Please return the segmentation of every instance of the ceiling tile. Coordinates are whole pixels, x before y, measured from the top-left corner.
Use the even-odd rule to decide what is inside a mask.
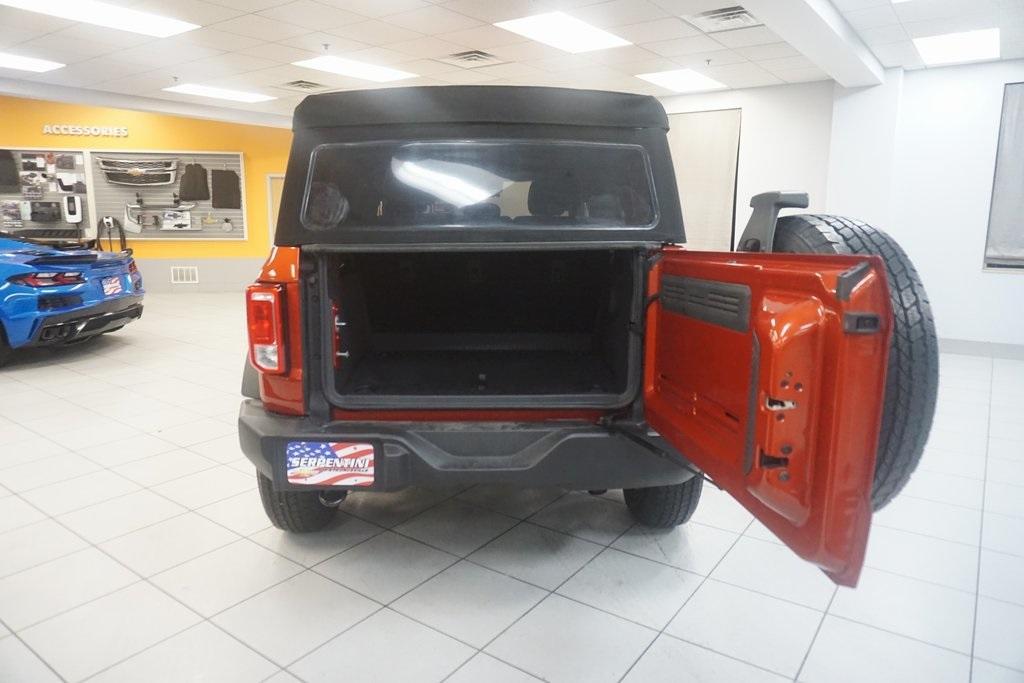
[[[402,62],[392,65],[392,67],[401,70],[427,77],[433,77],[462,67],[454,67],[453,65],[430,59],[420,59],[407,62]]]
[[[116,58],[131,62],[157,67],[183,63],[210,56],[221,54],[219,50],[193,45],[189,45],[187,49],[182,49],[181,43],[167,39],[152,42],[145,45],[128,48],[117,53]]]
[[[454,71],[439,74],[434,76],[435,79],[450,84],[475,84],[496,81],[499,77],[489,73],[478,73],[479,69],[459,69]]]
[[[704,74],[732,88],[744,88],[780,84],[782,80],[753,63],[746,62],[715,67],[709,67],[699,70]]]
[[[700,32],[679,18],[668,17],[661,19],[616,27],[615,34],[625,39],[637,44],[681,38],[700,34]]]
[[[476,68],[474,71],[499,78],[519,77],[544,74],[544,72],[539,69],[520,63],[509,63]]]
[[[736,51],[719,49],[719,50],[681,55],[672,58],[674,62],[681,66],[689,68],[702,68],[747,62],[748,60]]]
[[[572,16],[598,27],[608,28],[666,18],[669,16],[665,10],[646,0],[612,0],[591,5],[572,10]]]
[[[387,17],[388,24],[430,35],[461,30],[475,26],[479,24],[478,20],[438,6],[427,7],[391,15]]]
[[[762,26],[712,33],[712,37],[721,44],[731,48],[775,43],[781,40],[776,34],[766,27]]]
[[[654,56],[650,59],[619,66],[620,68],[632,74],[653,73],[663,71],[674,70],[680,68],[679,64],[671,59],[664,57]]]
[[[315,57],[321,50],[308,50],[279,43],[263,43],[258,46],[237,51],[236,54],[270,60],[276,63],[290,63]]]
[[[213,0],[216,4],[246,12],[257,12],[275,6],[282,4],[282,0]]]
[[[152,41],[153,37],[85,24],[73,24],[68,27],[54,33],[52,35],[75,40],[82,40],[107,44],[113,49],[130,47],[140,45]]]
[[[414,39],[423,35],[419,32],[390,25],[383,21],[370,20],[330,30],[330,34],[372,45],[380,45]]]
[[[8,28],[41,33],[56,31],[73,26],[74,22],[44,15],[39,13],[5,7],[0,7],[0,24],[6,31]]]
[[[679,16],[689,15],[735,5],[736,3],[727,0],[650,0],[655,4],[672,14]]]
[[[898,24],[883,26],[873,28],[860,30],[859,34],[862,40],[869,46],[888,44],[907,40],[908,36],[902,25]]]
[[[891,4],[891,0],[832,0],[832,4],[841,12],[846,12],[865,8]]]
[[[238,53],[227,53],[191,61],[171,68],[181,71],[178,75],[183,80],[186,74],[190,77],[209,77],[221,77],[279,66],[280,62],[268,58],[264,58]]]
[[[363,49],[371,45],[368,43],[341,37],[332,33],[314,32],[284,39],[277,42],[283,45],[320,54],[324,54],[324,44],[328,46],[327,51],[332,54]]]
[[[132,9],[154,13],[197,24],[203,26],[220,22],[241,15],[245,11],[201,0],[145,0],[137,3],[131,3]]]
[[[791,71],[801,69],[817,68],[810,60],[805,57],[800,55],[759,61],[759,66],[773,73],[777,73],[781,71]]]
[[[509,61],[528,61],[536,59],[554,58],[569,53],[531,40],[518,43],[495,47],[486,51]]]
[[[367,17],[378,18],[393,14],[422,8],[431,4],[424,0],[318,0],[326,4]]]
[[[46,34],[17,45],[16,54],[58,61],[66,63],[77,62],[115,52],[118,48],[107,44],[75,38],[70,38],[56,34]]]
[[[524,62],[528,65],[542,70],[548,72],[561,72],[593,66],[597,63],[591,57],[584,54],[567,54],[560,56]]]
[[[722,44],[704,35],[695,36],[650,43],[643,45],[646,49],[663,56],[672,57],[680,55],[716,50],[722,48]]]
[[[795,56],[800,53],[789,44],[784,42],[770,44],[738,47],[734,50],[748,59],[755,61],[785,57]]]
[[[529,0],[506,0],[499,2],[492,0],[450,0],[440,5],[445,8],[487,23],[493,23],[527,16],[547,10],[541,10]]]
[[[484,50],[494,47],[522,42],[522,36],[491,25],[482,24],[475,27],[453,32],[438,34],[437,38],[461,45],[465,47]]]
[[[262,11],[258,15],[276,21],[286,22],[314,30],[327,30],[363,21],[365,17],[355,13],[327,6],[311,0],[298,0]]]
[[[102,82],[116,78],[120,78],[143,71],[147,68],[143,65],[116,60],[104,57],[82,61],[58,70],[37,75],[36,81],[73,87],[90,87]],[[136,80],[136,86],[141,85]]]
[[[586,53],[596,62],[601,64],[618,66],[632,64],[657,58],[659,56],[641,46],[625,46],[617,48]]]
[[[347,52],[342,53],[344,57],[355,60],[378,65],[389,65],[409,60],[409,55],[392,50],[388,48],[378,47],[369,47],[364,49]]]
[[[282,39],[306,33],[309,29],[279,20],[274,20],[254,14],[248,14],[213,25],[216,29],[228,32],[269,41],[278,41]]]
[[[42,32],[5,27],[0,32],[0,47],[5,48],[9,46],[16,45],[32,39],[46,35]]]
[[[949,33],[998,27],[998,16],[993,13],[984,13],[980,14],[964,15],[953,18],[936,19],[903,23],[904,29],[911,38],[924,37]]]
[[[431,37],[424,37],[406,41],[388,44],[387,49],[403,53],[411,57],[424,58],[447,56],[456,53],[465,51],[464,46]]]
[[[980,12],[997,12],[999,4],[990,0],[929,0],[899,3],[892,6],[900,21],[905,23],[941,19],[951,19]]]
[[[900,21],[897,17],[892,5],[882,5],[878,6],[855,10],[845,13],[845,17],[849,24],[856,29],[867,29],[896,24]]]
[[[816,67],[810,67],[806,68],[782,70],[773,73],[785,82],[790,83],[830,80],[829,76]]]
[[[199,29],[180,34],[179,38],[185,42],[226,51],[234,51],[244,49],[263,44],[264,41],[259,39],[226,32],[211,27],[204,27]]]

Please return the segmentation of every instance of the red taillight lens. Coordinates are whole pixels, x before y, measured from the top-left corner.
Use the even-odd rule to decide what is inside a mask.
[[[16,283],[32,287],[38,287],[57,286],[83,283],[85,280],[80,272],[40,272],[14,276],[8,279]]]
[[[260,371],[271,374],[283,374],[286,370],[286,357],[283,332],[283,286],[277,285],[254,284],[247,289],[247,315],[251,362]]]
[[[131,274],[138,273],[138,268],[136,263],[133,259],[128,262],[128,272]]]

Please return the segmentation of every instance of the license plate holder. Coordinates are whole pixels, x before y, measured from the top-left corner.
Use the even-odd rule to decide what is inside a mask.
[[[101,283],[104,295],[107,296],[113,296],[124,292],[124,287],[120,275],[101,278]]]
[[[375,446],[366,442],[325,441],[287,441],[284,466],[286,482],[290,485],[324,488],[329,487],[369,487],[374,484],[375,476],[374,466],[375,456]]]

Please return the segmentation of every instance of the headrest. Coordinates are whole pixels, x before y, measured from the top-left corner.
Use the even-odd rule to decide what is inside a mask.
[[[579,182],[575,177],[567,175],[535,179],[531,184],[528,195],[528,207],[531,214],[535,216],[556,217],[566,212],[574,214],[580,199],[580,189]]]

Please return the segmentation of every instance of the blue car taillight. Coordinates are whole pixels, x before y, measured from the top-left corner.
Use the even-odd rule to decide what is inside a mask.
[[[83,283],[85,280],[81,272],[38,272],[12,276],[9,279],[10,282],[32,287],[40,287],[57,286]]]

